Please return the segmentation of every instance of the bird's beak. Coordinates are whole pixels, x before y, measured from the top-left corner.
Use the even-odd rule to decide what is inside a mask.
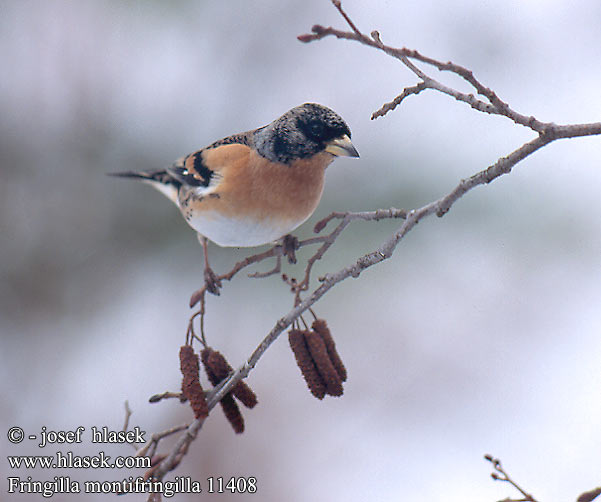
[[[328,142],[325,151],[335,156],[359,157],[359,154],[352,143],[348,135],[345,134],[344,136],[335,139]]]

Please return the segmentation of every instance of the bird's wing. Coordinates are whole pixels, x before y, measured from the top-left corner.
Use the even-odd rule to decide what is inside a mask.
[[[219,140],[204,148],[183,157],[179,159],[166,169],[168,174],[184,186],[190,188],[196,188],[199,193],[206,189],[215,187],[221,178],[221,171],[236,157],[242,152],[246,152],[251,144],[252,131],[234,135]]]

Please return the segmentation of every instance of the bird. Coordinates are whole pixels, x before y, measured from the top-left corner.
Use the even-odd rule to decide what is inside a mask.
[[[228,136],[177,160],[171,165],[163,169],[148,171],[130,171],[109,173],[114,176],[136,179],[149,184],[169,198],[179,209],[186,222],[197,232],[204,251],[205,279],[209,291],[218,294],[219,283],[209,265],[207,239],[222,247],[253,247],[277,241],[288,235],[311,216],[319,204],[324,187],[325,169],[338,156],[360,157],[351,140],[351,132],[345,121],[330,108],[316,103],[305,103],[291,109],[267,125],[249,131]]]

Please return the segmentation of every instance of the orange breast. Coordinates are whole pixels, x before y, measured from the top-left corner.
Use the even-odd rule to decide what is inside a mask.
[[[270,162],[248,148],[238,145],[227,145],[235,148],[226,149],[222,147],[214,151],[205,152],[207,165],[221,164],[223,167],[217,172],[224,177],[216,191],[220,197],[204,201],[211,204],[225,216],[251,218],[259,220],[276,218],[293,222],[302,222],[314,212],[322,195],[326,168],[333,158],[329,153],[322,153],[308,159],[301,159],[289,165]]]

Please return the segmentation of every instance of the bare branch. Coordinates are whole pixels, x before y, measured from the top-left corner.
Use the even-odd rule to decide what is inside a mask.
[[[427,89],[425,82],[421,82],[416,85],[411,87],[406,87],[401,94],[396,97],[392,102],[386,103],[379,109],[372,113],[371,118],[373,120],[377,118],[385,115],[389,112],[395,109],[404,99],[410,95],[416,95],[423,91],[423,90]]]
[[[132,414],[132,411],[129,405],[129,402],[126,400],[124,404],[125,411],[125,415],[124,424],[122,430],[125,433],[128,429],[129,425],[129,421]]]
[[[517,499],[504,499],[508,502],[538,502],[533,496],[529,494],[516,483],[509,475],[503,467],[500,460],[488,454],[483,457],[492,464],[494,471],[491,475],[493,480],[498,481],[507,482],[519,491],[523,496],[523,498]]]
[[[164,431],[153,434],[147,442],[139,449],[137,451],[135,456],[139,457],[153,455],[157,448],[160,440],[171,435],[188,428],[189,424],[184,424],[182,425],[174,426]]]
[[[125,415],[124,420],[124,424],[122,428],[122,432],[127,432],[128,428],[129,428],[129,424],[132,413],[133,413],[130,407],[128,400],[127,399],[124,403]],[[129,444],[135,449],[135,445],[132,443]]]
[[[362,35],[361,34],[353,22],[342,8],[341,1],[339,0],[331,0],[333,4],[337,9],[342,16],[344,18],[355,34],[360,35]]]
[[[537,133],[536,137],[472,176],[459,182],[449,193],[421,207],[408,211],[393,208],[362,212],[334,212],[316,224],[314,230],[319,233],[334,219],[341,220],[329,234],[318,236],[299,242],[295,249],[308,245],[319,244],[318,248],[308,260],[302,281],[288,280],[294,291],[294,307],[278,320],[254,351],[240,367],[207,394],[207,404],[210,411],[242,379],[249,374],[272,343],[306,311],[335,286],[350,277],[356,278],[365,270],[391,257],[401,241],[422,219],[435,214],[440,217],[446,214],[457,200],[477,186],[486,184],[511,171],[515,165],[539,149],[558,139],[601,134],[601,122],[587,124],[559,125],[549,122],[543,122],[514,110],[493,91],[478,81],[470,70],[450,62],[444,63],[406,48],[395,48],[384,44],[378,31],[372,31],[369,37],[362,33],[343,9],[339,0],[331,1],[352,30],[347,32],[315,25],[311,34],[300,35],[298,39],[305,43],[319,40],[328,36],[355,41],[382,51],[400,61],[420,79],[417,85],[406,88],[392,101],[373,113],[372,119],[383,116],[400,105],[406,97],[418,94],[427,89],[435,90],[467,104],[478,111],[507,117],[515,123],[529,128]],[[403,219],[402,224],[380,246],[333,273],[328,273],[319,279],[320,283],[307,297],[301,298],[302,293],[309,291],[313,266],[333,245],[344,230],[355,220],[377,221],[384,219]],[[202,418],[189,423],[171,451],[152,471],[152,478],[160,479],[179,464],[204,423]],[[254,274],[255,277],[264,277],[280,272],[281,257],[287,255],[283,245],[278,244],[263,252],[250,256],[239,262],[227,273],[217,276],[217,280],[231,280],[240,270],[269,258],[276,258],[276,266],[267,272]],[[481,99],[449,87],[428,75],[416,63],[454,73],[470,84]],[[524,497],[522,501],[537,502],[534,498],[519,487],[506,473],[497,459],[487,455],[495,470],[493,478],[512,484]],[[194,337],[193,320],[200,316],[202,340],[205,344],[203,326],[205,285],[191,297],[191,307],[201,302],[200,310],[191,317],[187,332]],[[156,397],[171,397],[169,392]],[[158,441],[151,441],[155,449]],[[146,452],[151,446],[145,444]]]
[[[150,397],[149,400],[150,403],[155,403],[160,401],[166,399],[176,398],[181,400],[184,399],[182,393],[180,392],[173,392],[167,391],[165,392],[160,394],[156,394]]]
[[[307,43],[330,36],[341,39],[354,40],[362,44],[376,48],[399,60],[422,81],[415,86],[407,88],[393,101],[383,106],[372,114],[372,119],[380,117],[396,107],[407,95],[417,94],[416,90],[433,89],[448,95],[469,105],[480,112],[505,116],[515,123],[529,128],[539,133],[544,133],[550,128],[556,127],[555,124],[542,122],[531,116],[524,115],[514,110],[493,91],[476,79],[471,70],[451,62],[442,62],[430,57],[425,56],[416,50],[404,48],[396,48],[382,43],[379,32],[373,30],[370,37],[359,31],[353,23],[353,32],[347,32],[315,24],[312,28],[312,34],[301,35],[297,37],[301,42]],[[485,97],[489,103],[476,98],[473,94],[467,94],[451,88],[429,76],[410,60],[415,60],[434,67],[441,71],[446,71],[454,73],[470,84],[475,90],[477,94]],[[591,130],[598,131],[601,123],[583,124],[592,128]],[[349,16],[342,11],[337,2],[333,2],[346,20]],[[600,134],[597,132],[591,132],[588,134]]]

